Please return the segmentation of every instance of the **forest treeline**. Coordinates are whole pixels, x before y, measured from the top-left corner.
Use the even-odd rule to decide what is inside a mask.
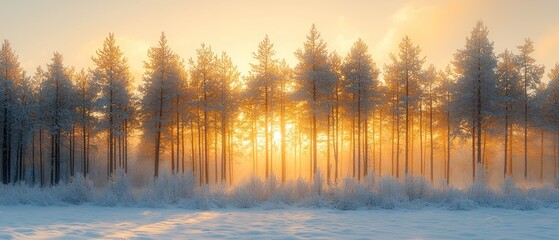
[[[55,52],[50,62],[30,74],[23,70],[9,41],[5,40],[0,51],[0,135],[3,184],[25,182],[39,186],[55,185],[76,175],[91,176],[91,166],[103,169],[103,176],[110,180],[120,168],[126,175],[130,163],[153,172],[155,179],[163,170],[172,174],[192,172],[199,184],[230,183],[241,169],[266,178],[277,174],[283,183],[289,178],[304,177],[311,179],[321,170],[328,185],[346,176],[360,180],[371,173],[399,178],[406,175],[423,176],[433,182],[437,171],[449,184],[457,148],[466,144],[471,151],[471,166],[458,172],[471,172],[473,178],[491,162],[501,164],[499,175],[513,178],[513,163],[521,163],[523,171],[516,179],[528,179],[528,173],[537,173],[533,178],[544,180],[544,166],[551,164],[554,179],[558,173],[557,147],[559,140],[559,63],[548,72],[549,81],[543,81],[544,67],[533,58],[533,42],[527,38],[515,49],[496,54],[486,26],[479,21],[466,39],[465,46],[454,53],[452,62],[443,70],[428,65],[418,46],[407,36],[402,39],[396,52],[390,54],[390,62],[379,68],[372,58],[364,41],[359,38],[345,57],[329,50],[316,27],[312,26],[302,46],[294,52],[298,62],[292,67],[277,57],[273,42],[266,36],[255,49],[249,72],[242,76],[227,53],[215,53],[209,45],[201,44],[193,57],[185,61],[168,46],[166,36],[162,34],[158,43],[148,50],[141,84],[136,88],[123,51],[119,48],[114,34],[110,34],[92,58],[93,68],[78,70],[65,64],[61,53]],[[129,161],[132,144],[137,144],[147,160]],[[544,163],[544,154],[553,151],[553,163]],[[489,155],[487,149],[497,147],[503,154]]]

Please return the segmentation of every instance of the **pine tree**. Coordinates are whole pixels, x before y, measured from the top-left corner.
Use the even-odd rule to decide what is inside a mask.
[[[237,109],[238,89],[238,82],[240,74],[229,56],[223,51],[217,62],[216,71],[216,76],[219,82],[218,84],[219,100],[217,104],[220,117],[221,151],[220,157],[221,159],[221,182],[223,183],[227,182],[227,167],[231,168],[231,164],[232,160],[229,158],[231,149],[230,139],[232,138],[229,133],[233,127],[232,123],[234,122],[235,113]]]
[[[410,133],[412,129],[411,121],[412,115],[419,100],[419,81],[421,80],[423,71],[422,66],[426,59],[420,57],[421,50],[418,46],[414,46],[410,38],[406,35],[399,44],[399,51],[398,55],[391,54],[391,63],[385,67],[386,77],[394,89],[395,99],[394,106],[395,116],[397,123],[397,129],[399,129],[399,123],[402,113],[405,123],[405,160],[404,173],[408,175],[410,162],[409,158],[410,150],[410,138],[414,137]],[[399,157],[397,157],[396,177],[399,177]],[[397,156],[399,156],[399,130],[398,133]]]
[[[127,137],[128,133],[126,125],[128,124],[132,110],[131,98],[132,78],[129,71],[129,67],[122,51],[116,44],[116,40],[114,34],[110,33],[103,43],[103,47],[96,51],[96,57],[92,57],[95,67],[91,72],[92,78],[99,92],[98,98],[96,102],[97,111],[100,115],[98,125],[100,131],[107,131],[107,177],[110,178],[114,173],[117,167],[125,167],[127,160],[127,152],[119,154],[117,146],[119,142],[119,137]],[[125,145],[124,150],[128,148]]]
[[[552,68],[548,74],[550,80],[545,91],[545,101],[543,101],[542,108],[545,113],[545,117],[548,123],[553,126],[553,130],[556,134],[554,144],[554,149],[559,139],[559,64],[555,64],[554,68]],[[557,179],[559,171],[559,161],[555,156],[554,163],[554,167],[553,171],[555,180]]]
[[[522,94],[521,86],[520,82],[521,78],[520,73],[520,66],[516,56],[507,49],[499,55],[500,60],[496,69],[497,79],[497,88],[501,96],[498,100],[499,107],[503,111],[502,115],[504,119],[504,177],[508,176],[512,177],[512,156],[508,155],[509,149],[509,138],[512,138],[512,126],[513,124],[518,123],[518,115],[520,102]]]
[[[95,102],[97,99],[97,85],[93,84],[92,77],[90,73],[82,69],[75,77],[76,92],[77,100],[77,124],[81,127],[82,147],[82,174],[85,178],[89,175],[90,161],[90,140],[92,137],[92,128],[96,123],[96,119],[93,115],[95,110]]]
[[[453,97],[455,106],[453,107],[458,115],[457,117],[460,121],[459,125],[464,129],[471,128],[472,144],[472,174],[474,180],[476,175],[476,159],[478,164],[483,163],[482,154],[482,131],[486,126],[486,122],[489,117],[496,114],[494,105],[497,94],[495,69],[497,65],[497,61],[493,49],[493,42],[489,42],[487,27],[480,21],[476,25],[466,40],[466,44],[464,48],[458,50],[454,57],[453,64],[458,77],[457,84],[457,95]]]
[[[340,146],[343,142],[343,134],[340,134],[341,116],[342,104],[343,87],[342,58],[336,52],[332,52],[329,57],[330,64],[332,73],[333,73],[332,96],[330,97],[331,101],[331,118],[332,134],[333,144],[332,142],[334,157],[334,183],[338,182],[339,175],[340,154]],[[330,174],[328,174],[327,179],[330,180]],[[330,164],[328,164],[328,168],[330,169]],[[330,158],[328,156],[328,161]],[[331,171],[326,171],[329,173]]]
[[[520,73],[523,84],[523,100],[524,110],[523,114],[524,140],[524,179],[527,180],[528,168],[528,126],[530,113],[529,112],[532,107],[533,98],[538,85],[539,84],[544,72],[544,66],[537,64],[535,59],[531,55],[534,51],[533,42],[529,39],[525,39],[524,45],[517,46],[520,53],[519,54]]]
[[[0,52],[0,109],[2,136],[2,181],[4,185],[12,182],[12,142],[13,126],[15,118],[17,101],[16,93],[16,89],[20,84],[23,77],[23,71],[18,60],[17,56],[13,50],[9,41],[5,40],[2,45]]]
[[[51,185],[58,184],[61,179],[61,146],[63,143],[63,137],[68,137],[68,133],[71,129],[75,113],[74,91],[70,77],[71,77],[69,70],[63,63],[63,56],[59,53],[55,52],[50,64],[47,65],[47,71],[45,74],[45,78],[42,82],[40,97],[39,99],[40,107],[43,111],[43,119],[46,128],[50,135],[51,179]]]
[[[218,86],[216,77],[217,57],[209,46],[202,44],[200,48],[196,50],[196,59],[190,59],[190,83],[195,94],[195,100],[191,102],[195,110],[197,116],[198,140],[199,151],[200,183],[209,184],[209,143],[208,134],[210,131],[211,113],[215,110],[216,94]]]
[[[330,67],[326,43],[324,42],[314,24],[313,24],[302,49],[298,49],[295,53],[298,63],[295,68],[295,75],[298,82],[298,89],[296,93],[299,99],[302,99],[305,105],[306,114],[309,118],[311,129],[310,140],[311,144],[310,173],[311,180],[317,171],[317,155],[318,151],[317,147],[318,123],[320,120],[328,118],[328,113],[329,99],[333,83],[334,77]]]
[[[140,90],[142,95],[140,112],[143,120],[143,128],[145,140],[153,137],[155,141],[154,146],[154,177],[157,178],[159,174],[159,170],[161,151],[163,145],[163,141],[166,140],[172,143],[174,139],[172,129],[177,123],[176,112],[177,110],[174,104],[178,96],[182,95],[181,90],[181,85],[185,80],[185,74],[184,65],[178,56],[169,47],[164,33],[163,32],[156,47],[151,47],[148,51],[148,60],[145,64],[146,73],[144,73],[143,84]],[[173,159],[171,159],[172,168],[171,173],[175,172]]]
[[[348,109],[352,116],[352,121],[358,128],[351,130],[356,132],[357,138],[357,148],[351,151],[357,152],[357,177],[359,181],[362,173],[367,176],[368,160],[367,156],[368,152],[367,136],[368,132],[367,128],[369,115],[372,111],[374,106],[373,100],[378,79],[379,72],[368,51],[367,45],[359,38],[354,44],[346,58],[342,68],[345,82],[344,87],[344,94],[351,97],[348,104]],[[361,169],[361,162],[363,162],[363,171]]]
[[[272,136],[273,130],[271,126],[273,121],[274,111],[276,107],[276,93],[279,88],[279,83],[280,77],[278,71],[278,61],[275,57],[275,53],[274,46],[266,35],[263,41],[260,42],[257,51],[253,53],[253,58],[258,62],[251,64],[250,76],[248,84],[248,93],[253,100],[252,103],[257,104],[255,107],[261,106],[264,118],[265,156],[265,178],[269,177],[273,164],[271,150]]]

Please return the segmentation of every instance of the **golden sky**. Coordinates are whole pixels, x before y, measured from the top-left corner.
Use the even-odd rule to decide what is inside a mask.
[[[301,46],[311,25],[315,23],[330,49],[345,55],[355,40],[360,37],[366,42],[379,67],[386,63],[390,52],[394,52],[399,41],[405,35],[409,35],[415,43],[421,46],[423,55],[427,56],[427,62],[442,68],[448,63],[457,49],[464,46],[465,38],[478,20],[483,20],[490,29],[490,39],[494,41],[497,55],[506,48],[513,49],[527,36],[535,42],[535,56],[539,63],[545,64],[548,71],[559,59],[559,19],[556,12],[559,7],[559,1],[483,0],[454,1],[450,0],[339,1],[329,0],[286,0],[282,1],[256,0],[162,1],[107,0],[93,1],[52,1],[9,0],[0,2],[0,39],[9,39],[25,69],[32,73],[38,65],[44,66],[50,59],[54,51],[64,53],[66,64],[82,68],[92,67],[91,57],[109,32],[114,32],[129,61],[132,71],[137,78],[141,77],[148,47],[157,44],[160,33],[164,31],[173,50],[185,59],[192,57],[196,48],[203,42],[211,45],[216,52],[227,51],[244,75],[247,71],[258,43],[268,34],[276,48],[278,57],[286,59],[292,67],[296,64],[293,52]]]

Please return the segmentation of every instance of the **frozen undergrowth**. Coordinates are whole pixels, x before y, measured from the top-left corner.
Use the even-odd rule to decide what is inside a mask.
[[[388,209],[408,208],[413,209],[430,206],[452,210],[468,210],[479,207],[502,208],[524,210],[532,210],[540,208],[559,208],[559,189],[555,186],[548,186],[526,189],[519,188],[512,179],[507,179],[499,189],[490,189],[482,173],[469,188],[462,190],[456,189],[441,182],[440,187],[434,187],[423,177],[407,176],[400,181],[391,177],[376,178],[369,175],[359,182],[352,178],[346,178],[331,186],[327,186],[319,173],[311,182],[300,179],[281,184],[274,175],[265,180],[255,177],[250,177],[243,182],[232,187],[224,185],[206,186],[198,186],[195,178],[190,174],[180,175],[162,175],[145,188],[139,189],[132,187],[127,176],[120,174],[113,178],[106,188],[99,189],[94,187],[91,181],[80,176],[73,178],[69,183],[43,188],[21,184],[0,186],[0,205],[24,205],[53,206],[78,205],[86,203],[102,206],[161,207],[173,206],[190,209],[209,209],[229,207],[244,208],[260,207],[271,208],[282,208],[287,206],[306,207],[322,207],[346,210],[383,208]]]

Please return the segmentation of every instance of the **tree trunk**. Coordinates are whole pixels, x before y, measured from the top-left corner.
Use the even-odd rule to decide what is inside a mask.
[[[434,155],[433,136],[433,101],[432,90],[430,90],[430,95],[429,114],[429,118],[430,130],[429,128],[430,136],[430,175],[431,181],[433,184],[434,180],[434,170],[433,172],[434,166]]]
[[[543,162],[544,156],[544,131],[542,128],[541,133],[540,151],[540,183],[543,183],[543,170],[544,160]]]
[[[44,169],[43,150],[43,136],[42,138],[43,129],[39,130],[39,157],[40,175],[40,186],[43,187],[44,187],[44,180],[45,182],[44,173]]]

